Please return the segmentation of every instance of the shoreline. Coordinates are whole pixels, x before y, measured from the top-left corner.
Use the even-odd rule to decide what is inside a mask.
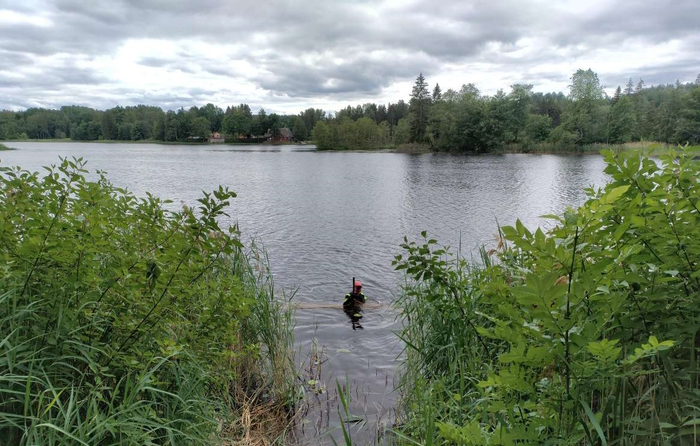
[[[64,139],[27,139],[5,140],[0,144],[7,143],[74,143],[85,144],[89,143],[108,144],[147,144],[170,145],[206,146],[246,145],[270,145],[274,146],[289,145],[313,145],[305,142],[259,142],[240,142],[208,143],[197,142],[171,141],[145,140],[131,141],[133,140],[74,140],[66,138]]]
[[[527,148],[510,146],[485,152],[466,152],[434,150],[425,144],[404,144],[397,146],[386,146],[374,149],[370,148],[314,148],[320,152],[346,152],[369,153],[395,153],[416,155],[433,154],[492,155],[518,154],[529,155],[600,155],[603,150],[611,150],[617,153],[624,151],[639,151],[645,153],[662,153],[677,146],[671,144],[655,142],[632,142],[623,144],[599,144],[557,149],[551,147]],[[102,140],[86,141],[66,139],[26,139],[24,140],[9,140],[0,142],[0,151],[21,150],[17,148],[9,147],[4,144],[13,143],[72,143],[85,144],[89,143],[106,144],[151,144],[169,146],[201,146],[210,147],[243,146],[316,146],[311,142],[235,142],[215,143],[159,141],[153,140],[126,141],[114,140]],[[700,150],[700,146],[689,146],[689,150]]]

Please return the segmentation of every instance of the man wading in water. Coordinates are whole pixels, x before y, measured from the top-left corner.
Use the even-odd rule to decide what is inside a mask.
[[[360,319],[362,318],[362,306],[366,301],[366,297],[362,292],[362,283],[353,279],[353,291],[345,295],[343,306],[344,311],[351,321],[353,330],[359,329],[363,329],[360,323]]]
[[[365,297],[361,290],[362,288],[362,284],[359,280],[354,280],[354,287],[352,292],[345,295],[345,299],[343,305],[346,306],[352,305],[360,303],[361,304],[366,302],[366,295]]]

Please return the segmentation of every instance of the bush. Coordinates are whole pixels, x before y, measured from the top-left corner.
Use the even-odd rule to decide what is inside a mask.
[[[590,198],[581,208],[552,217],[558,225],[549,232],[528,230],[519,222],[500,231],[498,247],[481,253],[481,266],[453,257],[433,239],[403,244],[407,255],[396,256],[395,265],[411,279],[400,302],[405,324],[401,334],[407,345],[403,383],[403,432],[408,436],[440,444],[696,444],[700,402],[697,381],[700,309],[700,184],[700,167],[690,153],[672,151],[661,157],[663,165],[633,153],[605,154],[611,182],[601,191],[588,190]]]
[[[281,342],[288,344],[291,327],[279,318],[271,282],[263,283],[246,258],[236,227],[223,230],[217,222],[235,194],[223,188],[204,195],[197,210],[186,207],[177,213],[165,209],[169,202],[150,196],[140,199],[110,184],[101,173],[97,181],[86,181],[83,160],[62,160],[60,166],[48,168],[45,177],[16,168],[0,168],[0,345],[0,438],[7,444],[210,444],[216,437],[216,427],[236,404],[232,390],[270,386],[270,398],[285,396],[286,389],[274,388],[265,363],[286,353],[277,349]],[[275,311],[265,318],[277,326],[260,327],[260,314]],[[289,373],[289,361],[275,359],[281,373]]]
[[[576,134],[565,129],[563,125],[561,125],[552,130],[549,136],[549,142],[562,146],[568,147],[572,147],[576,145],[578,141],[578,138]]]

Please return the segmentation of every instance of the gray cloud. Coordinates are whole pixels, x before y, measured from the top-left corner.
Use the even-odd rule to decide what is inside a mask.
[[[165,108],[211,100],[218,90],[205,85],[166,85],[167,73],[214,76],[228,82],[236,92],[231,102],[253,102],[274,98],[274,102],[304,104],[318,97],[328,101],[352,101],[358,98],[379,97],[394,83],[411,81],[419,72],[438,77],[453,67],[486,64],[504,80],[537,83],[541,81],[566,82],[570,73],[538,69],[539,65],[565,64],[572,60],[591,58],[596,52],[615,51],[632,42],[650,46],[675,41],[697,41],[700,37],[697,20],[700,15],[700,3],[696,0],[633,0],[622,7],[617,1],[575,10],[536,0],[413,1],[401,6],[371,2],[347,2],[278,0],[273,2],[210,0],[173,2],[168,0],[115,0],[111,2],[87,2],[83,0],[40,0],[36,2],[0,5],[4,9],[49,21],[48,25],[29,20],[16,22],[0,21],[0,108],[26,103],[84,103],[94,101],[92,105],[150,101]],[[178,42],[172,54],[155,53],[137,58],[136,65],[163,72],[162,92],[122,83],[106,68],[81,68],[76,64],[46,62],[54,58],[72,58],[88,62],[115,55],[133,39]],[[618,74],[606,72],[600,79],[608,86],[630,76],[671,83],[677,77],[688,77],[700,70],[698,45],[686,45],[684,57],[649,62],[630,71],[621,63]],[[235,89],[242,85],[254,85],[258,90],[249,97]],[[198,53],[203,44],[219,50],[217,55]],[[471,72],[464,72],[464,80],[451,87],[470,81]],[[89,92],[72,86],[91,86]],[[29,68],[41,70],[39,76]]]

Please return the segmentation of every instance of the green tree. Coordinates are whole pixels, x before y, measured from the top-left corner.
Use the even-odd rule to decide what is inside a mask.
[[[432,95],[432,99],[433,103],[440,101],[442,98],[442,94],[441,89],[438,83],[436,83],[435,87],[434,87]]]
[[[508,97],[510,107],[507,126],[510,133],[514,138],[514,142],[518,142],[520,132],[525,129],[527,124],[531,101],[533,85],[529,84],[515,84],[511,86],[511,91]]]
[[[164,118],[164,140],[170,142],[178,141],[178,129],[177,116],[174,111],[170,110],[166,114]]]
[[[296,116],[294,119],[294,123],[292,129],[294,136],[295,140],[300,141],[305,141],[308,137],[308,133],[306,125],[303,118],[300,116]]]
[[[456,135],[455,114],[456,102],[445,100],[441,100],[433,104],[430,115],[428,129],[428,133],[431,146],[439,150],[453,150],[456,146]]]
[[[613,98],[611,99],[611,103],[614,105],[619,101],[622,96],[622,91],[620,86],[619,85],[615,91]]]
[[[684,106],[678,128],[676,139],[680,142],[688,142],[692,144],[696,144],[700,143],[700,86],[696,86],[685,99]]]
[[[590,69],[586,70],[580,69],[571,77],[571,83],[569,86],[570,91],[569,96],[574,101],[594,101],[602,99],[604,96],[604,92],[600,84],[597,74]]]
[[[147,129],[147,125],[143,120],[131,125],[131,140],[135,141],[144,140],[148,138],[146,131]]]
[[[193,121],[192,134],[193,137],[198,138],[205,139],[209,137],[211,133],[211,125],[207,118],[203,117],[198,117]]]
[[[223,110],[219,107],[213,104],[209,103],[202,107],[198,111],[198,116],[206,118],[210,125],[210,131],[221,131],[224,114]]]
[[[125,123],[121,125],[120,124],[118,131],[118,139],[121,140],[125,140],[127,141],[132,139],[132,131],[133,125],[129,123]]]
[[[546,115],[541,115],[529,114],[526,127],[526,132],[530,140],[534,142],[543,142],[548,139],[552,128],[552,118]]]
[[[323,121],[318,121],[312,131],[311,137],[318,149],[330,149],[334,148],[332,137],[330,130],[327,124]]]
[[[153,139],[160,141],[165,141],[165,128],[166,116],[165,114],[158,117],[153,125]]]
[[[399,145],[404,144],[409,142],[411,137],[411,125],[408,118],[401,118],[398,122],[394,130],[393,141],[395,145]]]
[[[412,91],[409,110],[410,122],[410,141],[421,143],[426,141],[426,134],[431,100],[428,90],[428,85],[422,73],[420,73],[415,82]]]
[[[387,121],[383,121],[377,126],[378,140],[378,144],[381,146],[387,146],[391,144],[391,129],[389,124]]]
[[[608,120],[608,142],[615,144],[620,144],[625,143],[631,140],[636,126],[636,119],[633,102],[631,96],[623,96],[610,108]]]
[[[369,117],[362,117],[356,122],[357,134],[357,147],[368,149],[375,147],[378,141],[378,131],[376,123]]]
[[[569,96],[572,102],[565,111],[563,119],[567,130],[577,135],[577,144],[584,144],[602,142],[605,137],[605,115],[601,102],[604,96],[604,92],[600,84],[597,74],[590,69],[586,70],[579,69],[572,77]]]
[[[101,132],[104,139],[109,140],[113,140],[117,139],[118,131],[115,114],[110,111],[107,111],[102,114],[101,123]]]
[[[256,136],[260,136],[264,135],[269,128],[269,120],[265,111],[262,107],[258,113],[253,120],[251,124],[251,131],[252,135]]]

